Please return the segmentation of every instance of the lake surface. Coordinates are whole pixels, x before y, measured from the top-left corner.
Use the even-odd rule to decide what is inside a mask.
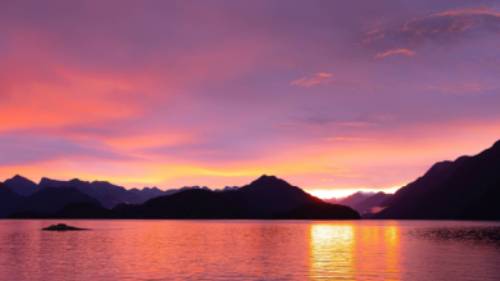
[[[500,280],[500,223],[490,222],[366,221],[253,221],[152,220],[148,221],[138,220],[0,220],[0,280],[241,280],[466,280]],[[89,231],[67,232],[46,232],[39,229],[58,222],[93,229]]]

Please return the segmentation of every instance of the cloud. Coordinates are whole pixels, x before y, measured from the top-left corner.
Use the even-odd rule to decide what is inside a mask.
[[[486,16],[490,16],[500,18],[500,12],[494,10],[490,8],[484,7],[481,7],[477,8],[465,8],[448,10],[443,12],[437,13],[434,15],[439,16],[456,16],[473,15]]]
[[[298,79],[294,80],[290,83],[290,85],[302,87],[306,87],[306,88],[320,85],[329,83],[332,80],[333,74],[328,72],[319,72],[309,76],[305,76]]]
[[[413,57],[416,53],[415,51],[405,48],[399,48],[395,49],[392,49],[381,52],[375,55],[375,58],[378,59],[383,59],[387,57],[394,56],[400,56]]]
[[[9,165],[23,165],[44,162],[63,158],[66,159],[93,159],[117,161],[125,161],[133,159],[133,156],[126,155],[113,151],[110,147],[95,141],[82,141],[72,140],[67,138],[47,135],[33,134],[26,132],[18,132],[14,133],[8,133],[0,134],[0,166]]]
[[[378,27],[366,33],[364,42],[378,46],[387,48],[395,45],[416,46],[428,42],[441,43],[454,42],[466,36],[482,34],[500,34],[500,12],[490,8],[480,7],[478,8],[470,8],[452,9],[415,18],[402,24],[396,25],[392,27]]]
[[[464,96],[476,96],[495,93],[500,89],[497,86],[489,84],[478,82],[472,82],[466,82],[444,83],[433,85],[428,86],[428,89],[432,91],[436,91],[445,95]]]

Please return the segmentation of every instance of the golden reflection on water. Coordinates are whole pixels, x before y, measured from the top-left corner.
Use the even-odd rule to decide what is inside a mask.
[[[344,223],[315,223],[310,225],[309,237],[310,245],[310,275],[312,280],[389,280],[393,281],[400,280],[400,231],[397,224],[388,225],[385,227],[365,225],[360,226],[348,222]]]
[[[310,228],[311,269],[311,276],[317,280],[324,280],[328,277],[352,277],[353,263],[354,231],[352,226],[348,225],[312,224]]]

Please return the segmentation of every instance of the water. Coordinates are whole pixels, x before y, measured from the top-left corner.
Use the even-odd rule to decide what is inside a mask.
[[[75,220],[71,221],[29,220],[24,221],[2,220],[0,224],[0,280],[230,280],[455,280],[500,280],[500,223],[486,222],[373,221],[195,221],[155,220],[149,221]],[[42,227],[58,222],[93,229],[88,231],[62,233],[39,231]]]

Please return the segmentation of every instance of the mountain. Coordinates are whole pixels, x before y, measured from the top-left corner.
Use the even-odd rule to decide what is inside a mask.
[[[356,204],[353,208],[357,210],[363,215],[367,217],[370,217],[377,213],[385,208],[386,208],[386,202],[387,202],[392,198],[393,194],[389,194],[382,192],[378,192],[360,202]]]
[[[229,196],[225,193],[217,193],[212,191],[199,189],[190,189],[170,195],[158,197],[150,200],[141,205],[129,205],[123,204],[119,205],[113,210],[117,217],[130,218],[221,218],[236,218],[241,216],[235,202],[231,201]]]
[[[287,182],[274,176],[268,176],[264,175],[256,180],[234,192],[235,198],[246,211],[248,216],[254,216],[258,217],[273,214],[284,213],[300,206],[315,202],[318,202],[318,199],[310,195],[299,188],[291,185]]]
[[[21,205],[23,201],[23,197],[13,191],[2,183],[0,183],[0,217],[5,217],[12,213],[12,212],[16,210],[17,207]]]
[[[54,213],[49,215],[48,217],[53,218],[80,218],[78,219],[87,218],[113,218],[113,214],[112,211],[94,203],[87,203],[84,202],[80,203],[72,203],[67,205],[60,210]]]
[[[382,192],[357,192],[347,197],[340,199],[332,199],[335,203],[351,207],[357,211],[361,214],[365,216],[369,216],[376,212],[385,207],[385,202],[391,198],[393,194],[389,194]]]
[[[336,204],[332,204],[325,202],[321,202],[317,201],[319,202],[310,203],[302,205],[291,210],[287,212],[277,215],[277,218],[286,219],[361,219],[360,215],[354,210],[349,207],[341,205]]]
[[[8,216],[15,217],[39,217],[50,216],[62,210],[69,205],[74,204],[79,204],[83,203],[97,205],[95,206],[100,206],[98,201],[74,188],[59,188],[50,187],[42,189],[25,198],[11,212]]]
[[[90,182],[77,179],[73,179],[69,181],[64,181],[42,178],[39,184],[40,189],[49,187],[56,188],[74,188],[87,195],[96,199],[104,208],[112,208],[121,203],[138,204],[142,203],[150,199],[164,194],[165,192],[156,188],[134,189],[128,190],[123,187],[115,185],[105,181],[96,181]]]
[[[375,218],[408,219],[460,219],[483,220],[500,220],[500,140],[490,148],[474,156],[463,156],[453,161],[440,162],[434,165],[421,177],[397,191],[394,196],[384,203],[388,206],[377,214]]]
[[[141,189],[135,188],[129,189],[128,192],[132,198],[129,198],[130,203],[134,203],[137,204],[142,203],[152,198],[158,197],[163,195],[167,195],[176,191],[177,190],[166,190],[166,191],[158,189],[157,187],[145,187]],[[121,202],[119,203],[123,203],[125,202]]]
[[[247,218],[265,219],[278,218],[288,219],[292,218],[301,219],[309,218],[334,219],[358,219],[360,214],[348,207],[326,203],[308,194],[299,188],[291,185],[285,181],[273,176],[264,176],[238,189],[223,191],[214,191],[203,189],[191,189],[178,192],[172,195],[155,198],[148,201],[141,205],[130,205],[122,204],[113,209],[116,216],[127,218]]]
[[[11,178],[6,180],[4,183],[5,186],[14,192],[22,196],[29,196],[33,194],[37,189],[37,184],[34,182],[26,178],[19,175],[15,175],[15,176]]]

